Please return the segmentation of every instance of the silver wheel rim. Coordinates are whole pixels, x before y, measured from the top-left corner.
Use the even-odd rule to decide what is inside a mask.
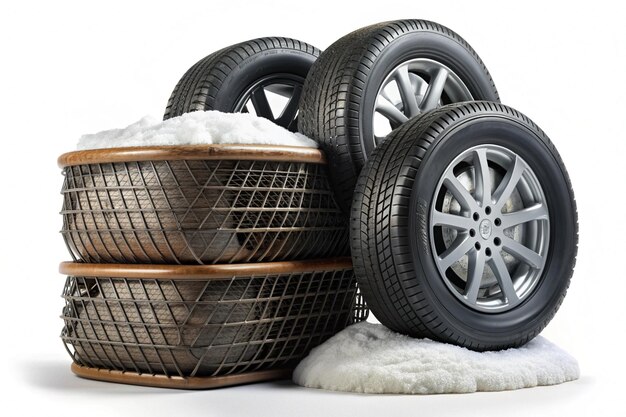
[[[297,123],[298,107],[304,81],[302,77],[290,74],[274,74],[258,80],[245,91],[235,105],[233,111],[234,112],[250,113],[267,119],[289,130],[295,131],[297,127]]]
[[[549,231],[550,218],[546,200],[539,181],[531,168],[521,157],[510,150],[496,145],[481,145],[467,150],[460,155],[447,167],[438,184],[430,210],[430,242],[434,259],[441,277],[454,295],[466,305],[476,310],[488,312],[500,312],[512,309],[521,303],[532,293],[543,272],[550,240]]]
[[[474,100],[465,83],[448,67],[431,59],[419,58],[403,62],[390,71],[384,80],[377,94],[372,121],[374,148],[378,145],[387,135],[391,131],[418,114],[435,108],[445,104]]]

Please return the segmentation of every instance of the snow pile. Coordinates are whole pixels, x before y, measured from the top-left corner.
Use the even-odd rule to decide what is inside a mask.
[[[77,146],[78,150],[121,147],[208,144],[251,144],[284,145],[306,147],[318,147],[316,142],[299,133],[293,133],[275,124],[267,119],[244,113],[224,113],[215,111],[189,113],[163,121],[153,117],[147,116],[123,129],[112,129],[93,134],[88,134],[81,137]]]
[[[312,351],[297,367],[293,376],[294,382],[307,387],[349,392],[421,394],[442,393],[464,393],[480,391],[497,391],[556,384],[577,379],[579,375],[579,368],[576,360],[564,351],[544,338],[538,337],[520,348],[496,352],[476,352],[456,346],[432,341],[427,339],[414,339],[393,332],[381,325],[364,322],[349,327]]]

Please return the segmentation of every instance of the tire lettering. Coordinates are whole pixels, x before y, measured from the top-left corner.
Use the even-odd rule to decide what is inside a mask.
[[[430,256],[430,249],[428,235],[428,223],[427,221],[428,205],[426,201],[420,198],[417,205],[417,228],[418,238],[421,245],[423,251],[425,255]]]

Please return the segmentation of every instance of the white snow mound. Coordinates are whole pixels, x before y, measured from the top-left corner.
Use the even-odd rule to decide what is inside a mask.
[[[318,147],[316,142],[299,133],[293,133],[264,118],[244,113],[224,113],[217,111],[200,111],[188,113],[163,121],[154,117],[147,116],[125,128],[108,130],[93,134],[84,135],[80,138],[77,146],[78,150],[121,147],[208,144],[251,144],[284,145],[306,147]]]
[[[348,392],[402,394],[464,393],[480,391],[497,391],[556,384],[577,379],[579,375],[578,363],[573,357],[543,337],[537,337],[521,348],[481,353],[456,346],[424,339],[415,339],[393,332],[382,325],[363,322],[347,328],[316,348],[298,365],[293,375],[294,382],[306,387]]]

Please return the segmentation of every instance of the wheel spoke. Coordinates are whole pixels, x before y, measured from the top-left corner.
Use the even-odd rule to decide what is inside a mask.
[[[418,76],[414,74],[409,74],[410,79],[411,81],[411,85],[416,97],[420,94],[422,86],[422,84],[426,82]]]
[[[446,68],[441,67],[431,79],[427,90],[425,95],[420,104],[420,110],[425,111],[430,110],[436,108],[441,98],[449,74]]]
[[[473,223],[472,219],[459,215],[452,214],[440,212],[441,211],[434,210],[432,220],[433,222],[432,226],[444,226],[458,230],[468,230],[472,227]]]
[[[288,99],[293,96],[293,88],[299,84],[284,84],[280,83],[278,84],[271,84],[264,86],[265,90],[270,92],[281,96]]]
[[[266,118],[274,122],[274,116],[266,96],[264,88],[261,87],[252,93],[251,98],[252,103],[257,114],[257,116]]]
[[[285,128],[293,132],[298,132],[298,121],[297,114],[294,118]]]
[[[408,67],[406,65],[398,68],[394,73],[394,80],[396,81],[404,107],[404,113],[409,117],[413,117],[420,113],[420,111],[415,94],[415,92],[409,76]]]
[[[455,198],[463,208],[467,210],[471,210],[475,208],[476,202],[474,198],[471,194],[452,172],[451,169],[446,175],[444,179],[444,184],[447,189],[452,193]]]
[[[299,102],[302,90],[302,86],[296,85],[298,86],[294,86],[293,93],[284,109],[279,117],[277,118],[276,123],[284,127],[288,127],[291,123],[296,117],[298,110]]]
[[[492,186],[491,177],[488,164],[486,149],[481,148],[474,151],[473,157],[474,161],[475,189],[475,194],[476,200],[480,203],[483,208],[492,203],[491,198],[491,190]]]
[[[490,259],[489,264],[499,284],[501,290],[503,294],[510,306],[519,303],[519,298],[514,287],[512,279],[504,261],[501,255],[500,251],[495,251],[493,255]]]
[[[392,103],[393,101],[391,97],[389,95],[387,91],[386,86],[381,90],[381,92],[380,94],[388,101]]]
[[[444,271],[457,261],[470,250],[473,246],[473,242],[466,236],[459,236],[451,246],[444,251],[439,257],[439,263],[441,267]]]
[[[522,261],[530,266],[535,269],[539,269],[543,267],[544,262],[544,258],[539,254],[528,248],[522,244],[510,238],[505,236],[502,241],[502,246],[504,250],[512,255],[516,258]]]
[[[464,295],[468,301],[474,304],[476,303],[481,283],[485,265],[485,258],[484,251],[472,251],[469,255],[467,282]]]
[[[408,121],[408,117],[404,114],[389,101],[385,97],[379,96],[377,101],[375,110],[381,114],[389,120],[392,124],[392,126],[397,126]]]
[[[525,170],[524,164],[516,154],[514,161],[513,166],[509,169],[496,190],[493,194],[493,199],[495,202],[495,208],[500,211],[509,198],[510,198],[511,194],[516,187]]]
[[[506,229],[517,225],[536,220],[544,220],[548,219],[548,212],[547,208],[545,204],[538,204],[512,213],[502,214],[502,227]]]

